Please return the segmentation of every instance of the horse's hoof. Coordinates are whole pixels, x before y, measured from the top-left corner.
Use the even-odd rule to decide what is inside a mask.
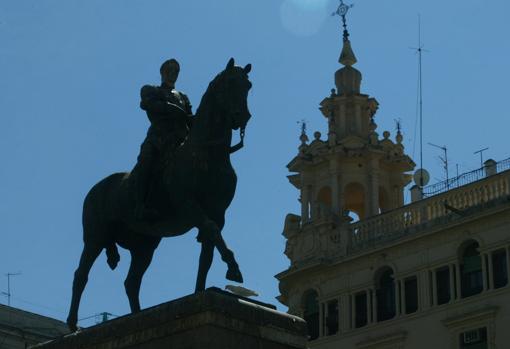
[[[70,332],[74,333],[75,332],[78,330],[77,323],[77,321],[68,318],[67,320],[67,324],[69,328]]]
[[[243,283],[243,278],[241,273],[239,269],[235,268],[237,269],[228,269],[227,273],[226,274],[226,279],[236,282],[241,283]]]

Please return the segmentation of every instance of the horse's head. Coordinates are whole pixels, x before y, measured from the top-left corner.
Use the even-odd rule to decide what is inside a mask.
[[[248,93],[252,85],[248,78],[248,74],[251,70],[251,63],[244,67],[236,66],[233,58],[231,58],[228,63],[224,71],[219,74],[216,83],[218,102],[223,110],[225,119],[230,127],[235,130],[239,128],[244,129],[251,115],[248,109],[247,101]]]

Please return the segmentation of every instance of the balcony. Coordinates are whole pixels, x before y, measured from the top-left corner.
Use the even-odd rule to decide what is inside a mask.
[[[508,201],[510,193],[510,170],[506,169],[502,172],[491,175],[479,169],[433,186],[424,188],[424,194],[432,195],[423,199],[388,212],[371,217],[349,225],[347,252],[353,253],[407,236],[419,233],[429,229],[438,224],[442,224],[471,215],[486,207],[492,207],[499,203]],[[494,163],[494,173],[505,166],[507,169],[510,164],[510,160],[504,160],[498,164]]]
[[[340,216],[332,211],[328,205],[317,204],[313,206],[311,219],[303,223],[301,216],[288,214],[283,233],[287,240],[285,253],[291,261],[291,268],[295,270],[334,261],[339,258],[352,256],[399,241],[406,240],[427,233],[444,229],[450,225],[459,223],[494,209],[507,209],[510,204],[510,158],[497,163],[492,162],[486,167],[428,187],[423,190],[425,198],[393,210],[351,223],[349,216]]]

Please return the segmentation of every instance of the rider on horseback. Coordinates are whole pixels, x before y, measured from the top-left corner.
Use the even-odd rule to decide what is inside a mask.
[[[154,177],[155,166],[164,154],[167,161],[172,159],[176,150],[182,143],[188,134],[192,121],[192,107],[187,96],[174,88],[180,69],[179,63],[174,58],[164,62],[160,68],[161,78],[161,86],[146,85],[142,87],[140,107],[145,110],[151,124],[148,130],[147,135],[141,147],[137,165],[136,203],[135,216],[139,218],[144,218],[153,211],[147,208],[149,194]]]

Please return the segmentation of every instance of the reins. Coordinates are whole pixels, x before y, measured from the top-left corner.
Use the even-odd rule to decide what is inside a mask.
[[[217,139],[201,143],[196,144],[198,143],[192,144],[196,147],[207,147],[223,145],[226,143],[226,137],[222,137]],[[231,154],[243,148],[244,144],[245,130],[245,126],[244,126],[240,128],[240,141],[235,145],[230,147],[229,152]]]
[[[231,154],[241,149],[244,145],[245,127],[246,126],[242,126],[240,129],[240,142],[235,145],[231,147],[230,148],[229,152]]]

